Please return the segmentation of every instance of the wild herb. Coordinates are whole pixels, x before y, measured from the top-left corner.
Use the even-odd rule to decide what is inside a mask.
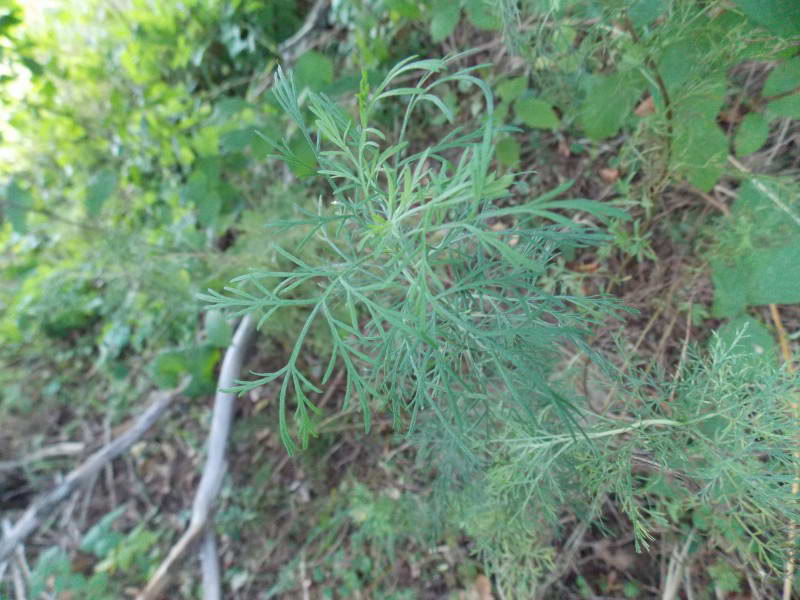
[[[467,454],[469,432],[509,408],[527,427],[535,428],[544,407],[551,407],[572,428],[575,406],[547,383],[547,372],[560,344],[570,343],[583,347],[582,332],[598,311],[613,310],[611,301],[549,293],[536,283],[559,252],[598,241],[600,233],[571,223],[557,209],[581,209],[601,216],[619,211],[585,200],[557,200],[568,185],[521,204],[506,202],[514,176],[498,174],[493,168],[495,128],[491,117],[494,103],[490,89],[476,74],[480,65],[448,73],[449,60],[403,60],[372,90],[363,78],[355,119],[324,95],[309,93],[306,103],[314,125],[308,125],[291,77],[278,72],[274,94],[313,151],[316,172],[327,180],[331,195],[320,197],[318,212],[293,221],[271,222],[270,227],[308,229],[304,242],[316,237],[328,251],[313,264],[298,257],[296,249],[276,247],[276,251],[294,267],[285,271],[254,271],[236,278],[224,294],[210,292],[204,297],[212,306],[239,314],[261,311],[260,328],[289,308],[303,307],[309,311],[285,366],[238,386],[240,392],[279,380],[280,432],[287,449],[295,449],[286,415],[293,393],[298,436],[304,447],[315,432],[313,414],[319,412],[311,396],[327,384],[339,363],[347,372],[345,406],[355,398],[359,401],[368,430],[373,406],[388,404],[396,422],[412,429],[422,411],[434,414],[443,434]],[[407,139],[415,114],[428,104],[452,119],[448,108],[435,93],[450,85],[472,85],[482,90],[487,114],[474,132],[456,127],[436,144],[414,152]],[[317,381],[300,362],[312,328],[322,325],[331,335],[324,373]],[[387,101],[405,105],[396,140],[371,125],[373,114]],[[280,156],[292,165],[302,160],[286,143],[275,143]],[[391,87],[394,82],[419,74],[419,81],[412,86]]]

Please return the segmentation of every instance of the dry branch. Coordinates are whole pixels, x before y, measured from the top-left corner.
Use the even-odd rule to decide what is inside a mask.
[[[56,507],[68,498],[74,491],[97,475],[106,465],[126,451],[143,436],[170,406],[186,385],[185,381],[177,390],[156,392],[156,398],[140,417],[136,420],[130,428],[89,457],[85,462],[68,474],[66,478],[51,491],[36,499],[11,529],[5,533],[0,541],[0,562],[6,559],[15,547],[41,526],[43,520],[52,515]]]
[[[204,598],[209,600],[221,598],[219,579],[219,566],[212,532],[206,530],[226,469],[225,454],[235,407],[235,395],[221,390],[229,388],[239,379],[245,352],[255,332],[255,320],[249,315],[243,318],[224,357],[218,380],[218,390],[215,396],[212,420],[208,441],[208,451],[200,483],[194,499],[189,527],[170,551],[137,600],[157,600],[170,581],[175,569],[191,546],[206,532],[205,541],[201,550],[201,563],[203,568]]]
[[[206,527],[200,551],[200,557],[202,576],[202,582],[203,596],[204,600],[221,600],[221,575],[215,535],[212,527]]]
[[[42,448],[28,455],[16,460],[4,461],[0,461],[0,472],[5,471],[11,471],[29,464],[50,458],[75,455],[83,452],[85,448],[85,444],[81,442],[62,442],[54,445]]]

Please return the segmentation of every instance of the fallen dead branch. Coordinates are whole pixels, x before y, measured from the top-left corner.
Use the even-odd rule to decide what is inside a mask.
[[[212,512],[226,469],[225,454],[235,406],[235,395],[222,391],[231,387],[239,377],[245,352],[255,332],[255,320],[249,315],[242,319],[226,352],[220,371],[214,404],[212,420],[208,441],[208,452],[200,483],[194,499],[190,523],[187,529],[170,551],[137,600],[157,600],[170,581],[175,568],[190,548],[205,534],[200,556],[203,573],[203,592],[205,600],[213,600],[221,598],[219,567],[213,530],[207,530]]]
[[[78,488],[96,476],[105,466],[125,452],[147,432],[181,393],[187,382],[184,382],[178,389],[170,391],[155,392],[156,398],[146,410],[138,417],[130,428],[89,457],[85,462],[68,474],[66,478],[52,490],[34,501],[12,528],[4,533],[0,545],[0,563],[10,555],[14,548],[40,527],[44,519],[52,515],[56,507],[68,498]]]

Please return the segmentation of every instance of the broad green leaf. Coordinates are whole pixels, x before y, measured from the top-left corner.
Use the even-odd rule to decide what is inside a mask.
[[[206,337],[209,344],[214,347],[221,348],[225,348],[229,345],[233,335],[233,330],[231,326],[220,311],[216,310],[210,310],[206,313],[205,326]]]
[[[768,103],[767,110],[772,115],[800,119],[800,56],[779,64],[769,75],[762,90],[762,95],[766,97],[784,94],[789,94]]]
[[[660,53],[660,57],[658,61],[658,72],[671,96],[679,95],[688,81],[699,74],[704,67],[710,50],[707,40],[701,37],[688,37],[667,46]]]
[[[192,377],[190,382],[185,391],[186,395],[190,396],[195,396],[213,394],[216,389],[216,380],[214,376],[214,369],[219,360],[220,354],[219,349],[208,346],[201,346],[185,351],[186,358],[189,365],[188,370]]]
[[[517,117],[524,123],[530,127],[536,128],[555,129],[559,127],[560,121],[551,104],[543,100],[535,98],[523,98],[516,101],[514,106]]]
[[[210,189],[205,192],[197,203],[198,207],[197,215],[199,224],[204,227],[210,227],[214,225],[220,213],[222,205],[222,201],[218,192],[216,189]]]
[[[767,140],[769,133],[769,123],[765,117],[759,113],[748,113],[739,125],[734,140],[734,146],[737,156],[744,156],[753,153],[762,147]]]
[[[800,302],[800,243],[790,246],[770,248],[754,249],[739,257],[731,264],[720,261],[712,261],[713,279],[715,290],[713,311],[715,316],[732,316],[743,312],[746,307],[773,304],[792,304]]]
[[[466,0],[465,5],[466,14],[468,19],[476,28],[481,29],[495,30],[500,28],[502,23],[497,12],[498,4],[491,0]]]
[[[790,91],[800,87],[800,56],[781,63],[772,70],[765,81],[762,91],[763,97],[772,96]]]
[[[675,118],[679,125],[685,125],[698,120],[703,120],[707,121],[716,120],[719,112],[723,105],[727,92],[727,84],[723,76],[704,78],[702,85],[694,86],[691,91],[684,94],[674,101]]]
[[[251,144],[256,136],[252,127],[248,127],[227,132],[220,137],[220,146],[222,153],[227,154],[241,152]]]
[[[184,187],[183,193],[185,201],[194,203],[197,209],[197,219],[201,226],[206,227],[213,225],[219,214],[222,204],[221,199],[217,190],[217,182],[213,175],[213,169],[209,169],[203,170],[196,170],[191,174],[187,183]]]
[[[667,6],[663,0],[636,0],[628,10],[628,14],[633,24],[637,27],[647,26],[660,16]]]
[[[28,191],[20,187],[16,181],[12,181],[6,188],[5,199],[5,215],[17,233],[22,234],[27,233],[27,214],[32,206],[32,197]]]
[[[496,153],[498,161],[505,166],[512,166],[519,162],[520,156],[520,145],[516,138],[510,136],[502,139],[496,144]]]
[[[748,303],[752,305],[781,304],[791,304],[800,302],[800,243],[795,243],[790,246],[760,249],[753,250],[749,256],[743,261],[744,268],[750,272],[747,293]]]
[[[244,99],[237,97],[224,97],[215,103],[213,112],[209,120],[211,123],[220,125],[228,122],[228,120],[250,106]]]
[[[788,117],[794,119],[800,119],[800,94],[795,94],[770,102],[767,106],[767,110],[769,114],[781,117]]]
[[[686,177],[691,184],[703,191],[709,191],[724,172],[728,151],[728,140],[717,124],[716,119],[725,97],[726,89],[725,81],[720,77],[707,80],[704,85],[684,96],[674,105],[675,127],[672,143],[672,165],[678,174]]]
[[[165,389],[173,388],[177,386],[180,380],[181,375],[188,372],[189,366],[184,352],[179,350],[167,350],[160,353],[153,361],[150,366],[150,374],[155,385],[160,388]]]
[[[776,348],[774,337],[763,324],[747,315],[741,315],[732,319],[718,330],[718,336],[727,347],[732,347],[735,352],[743,354],[745,359],[760,358],[774,359]]]
[[[221,181],[217,186],[216,191],[221,201],[220,214],[228,214],[235,211],[241,207],[243,203],[243,196],[237,188],[225,181]]]
[[[634,104],[640,96],[642,87],[641,82],[635,77],[627,73],[618,73],[610,75],[595,74],[589,79],[586,97],[581,107],[579,117],[579,124],[589,138],[598,141],[616,135],[626,119],[631,113]]]
[[[800,35],[800,3],[795,0],[734,0],[734,2],[748,18],[772,32],[780,36],[789,38]]]
[[[437,43],[440,42],[452,34],[460,18],[460,4],[451,0],[439,0],[432,5],[431,14],[430,28],[432,40]]]
[[[219,350],[208,346],[200,346],[195,348],[185,349],[172,349],[161,352],[150,365],[150,374],[156,386],[163,389],[168,389],[177,386],[183,376],[188,374],[192,377],[184,393],[189,396],[195,396],[213,393],[215,389],[214,370],[219,358]]]
[[[205,173],[199,169],[192,172],[182,190],[183,197],[185,202],[199,203],[203,194],[206,192],[209,186]]]
[[[390,11],[393,19],[403,18],[412,19],[420,19],[421,14],[418,3],[412,0],[387,0],[387,7]]]
[[[673,139],[673,149],[672,164],[676,171],[684,176],[694,186],[704,192],[709,191],[716,183],[724,171],[728,149],[728,142],[726,137],[714,120],[697,122],[683,121],[676,127]]]
[[[800,302],[800,223],[796,187],[775,185],[768,182],[757,183],[748,180],[739,188],[739,196],[732,208],[732,226],[737,241],[722,246],[717,257],[712,262],[712,274],[715,290],[713,311],[715,316],[735,316],[743,312],[746,307],[770,304],[789,304]]]
[[[509,102],[513,101],[520,97],[527,87],[527,77],[516,77],[501,82],[497,87],[497,95],[503,100]]]
[[[333,63],[328,57],[314,50],[305,53],[298,60],[294,70],[294,74],[295,80],[298,90],[307,86],[313,91],[319,91],[333,82]]]
[[[509,113],[510,109],[510,103],[504,100],[499,102],[496,106],[494,111],[492,115],[493,122],[498,125],[505,123]]]
[[[747,308],[747,287],[744,283],[744,274],[739,271],[737,263],[714,258],[711,262],[711,280],[714,285],[714,303],[712,307],[712,314],[716,317],[732,317],[743,313]]]
[[[87,212],[91,216],[99,216],[103,206],[115,191],[117,186],[117,177],[116,173],[109,169],[103,169],[94,176],[87,187],[85,200]]]

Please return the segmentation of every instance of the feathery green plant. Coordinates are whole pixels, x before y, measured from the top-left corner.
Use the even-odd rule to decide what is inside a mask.
[[[319,200],[317,213],[295,220],[269,224],[279,228],[307,228],[302,244],[316,237],[328,251],[313,264],[298,257],[298,249],[274,248],[293,268],[283,271],[254,271],[238,277],[223,293],[211,292],[203,297],[212,306],[238,315],[261,310],[260,328],[282,310],[301,307],[309,311],[285,366],[238,386],[239,392],[280,380],[280,434],[290,452],[296,448],[286,418],[291,392],[295,397],[297,432],[303,446],[315,432],[313,414],[319,411],[311,397],[328,382],[338,363],[346,369],[346,405],[357,398],[368,429],[373,404],[389,405],[396,423],[413,428],[422,412],[434,415],[442,434],[467,457],[475,457],[465,441],[471,430],[492,422],[492,415],[510,413],[529,428],[535,428],[542,407],[553,407],[572,431],[574,406],[547,384],[547,368],[560,343],[582,344],[582,331],[598,314],[612,309],[609,301],[548,293],[536,285],[559,251],[585,245],[601,237],[597,231],[578,227],[556,209],[584,210],[603,218],[614,210],[588,200],[556,200],[568,184],[521,205],[508,202],[513,177],[493,171],[495,129],[492,123],[493,97],[487,85],[475,75],[481,65],[448,72],[452,60],[404,60],[391,69],[382,83],[372,90],[363,76],[355,118],[324,95],[311,93],[306,97],[314,126],[309,126],[291,76],[278,72],[273,94],[312,150],[317,164],[309,165],[284,142],[273,142],[281,159],[323,175],[330,188],[330,197]],[[435,92],[451,84],[476,86],[483,94],[487,114],[473,132],[456,127],[439,142],[421,151],[412,151],[407,140],[415,111],[429,104],[452,120],[451,113]],[[319,325],[329,332],[330,348],[322,377],[316,382],[304,366],[304,348]],[[406,105],[395,141],[372,124],[379,107],[389,101]],[[418,72],[419,82],[409,87],[390,87],[393,83],[413,77]]]
[[[742,353],[740,332],[732,345],[715,336],[708,353],[690,352],[678,382],[665,378],[629,378],[623,389],[619,387],[612,408],[603,414],[584,409],[580,420],[584,435],[577,437],[561,434],[531,436],[512,422],[494,437],[491,464],[485,465],[486,476],[478,482],[484,510],[467,527],[493,572],[502,574],[499,587],[532,590],[530,578],[536,571],[517,557],[527,554],[522,546],[505,556],[497,550],[514,541],[523,531],[535,532],[540,547],[549,545],[548,534],[554,536],[566,505],[588,524],[602,522],[602,506],[608,498],[629,518],[637,547],[646,549],[656,535],[692,535],[701,543],[736,557],[740,563],[753,565],[763,576],[777,578],[785,565],[787,522],[797,522],[800,516],[792,486],[797,469],[795,422],[789,407],[798,379],[767,360]]]

